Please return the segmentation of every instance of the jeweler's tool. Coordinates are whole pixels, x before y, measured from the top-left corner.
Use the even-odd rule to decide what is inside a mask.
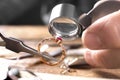
[[[100,0],[102,1],[98,1],[91,10],[87,13],[85,13],[79,17],[75,15],[77,14],[76,13],[75,6],[71,4],[67,4],[65,3],[56,5],[52,10],[50,17],[49,23],[48,27],[49,25],[49,31],[52,36],[56,37],[60,37],[65,40],[69,40],[79,38],[77,37],[81,37],[83,31],[96,20],[99,18],[104,16],[108,14],[116,11],[120,9],[120,1],[116,0]]]
[[[55,58],[53,58],[53,57],[48,55],[47,53],[47,55],[38,53],[38,51],[26,45],[20,40],[10,37],[11,38],[7,38],[0,33],[0,37],[3,39],[3,43],[2,41],[0,45],[3,46],[4,46],[8,49],[18,53],[21,52],[26,52],[32,55],[34,55],[38,56],[43,57],[48,60],[53,60],[54,62]]]

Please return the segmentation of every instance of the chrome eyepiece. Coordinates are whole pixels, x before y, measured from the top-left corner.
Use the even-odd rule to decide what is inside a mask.
[[[82,29],[80,24],[79,23],[77,18],[76,17],[75,10],[75,6],[71,4],[59,4],[57,5],[53,8],[50,16],[49,25],[48,24],[49,28],[48,28],[51,35],[55,37],[60,37],[64,40],[70,40],[78,38],[81,33]]]

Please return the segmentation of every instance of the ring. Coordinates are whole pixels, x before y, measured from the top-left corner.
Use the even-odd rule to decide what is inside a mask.
[[[45,39],[38,43],[38,53],[42,54],[42,55],[44,54],[48,54],[49,56],[49,52],[43,51],[42,50],[44,44],[48,41],[52,41],[56,43],[61,49],[61,55],[59,59],[60,60],[55,61],[57,60],[52,61],[47,59],[43,57],[41,57],[41,61],[46,64],[52,66],[57,65],[63,61],[66,56],[66,51],[62,43],[62,39],[59,37],[55,38],[49,38]],[[55,57],[55,59],[56,59],[56,58]]]

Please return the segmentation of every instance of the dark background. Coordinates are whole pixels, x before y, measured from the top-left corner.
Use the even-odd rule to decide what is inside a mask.
[[[46,25],[48,22],[50,13],[52,8],[56,5],[60,3],[70,3],[76,6],[77,11],[75,12],[79,15],[80,15],[85,12],[88,12],[93,6],[96,2],[98,0],[0,0],[0,24],[3,25]]]

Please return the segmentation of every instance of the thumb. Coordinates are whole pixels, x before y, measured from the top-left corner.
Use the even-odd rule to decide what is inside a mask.
[[[85,46],[90,49],[99,49],[114,48],[120,48],[120,11],[116,11],[116,12],[110,14],[104,17],[99,19],[86,29],[83,33],[82,37],[82,41]]]
[[[86,62],[90,65],[94,67],[107,68],[120,68],[120,56],[119,52],[120,54],[120,49],[110,49],[96,50],[89,50],[89,49],[85,51],[84,57]]]

